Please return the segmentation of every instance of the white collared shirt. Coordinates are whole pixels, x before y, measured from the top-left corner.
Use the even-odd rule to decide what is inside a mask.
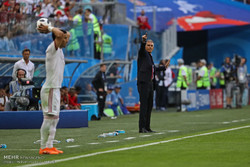
[[[24,69],[26,72],[26,78],[30,79],[32,80],[34,73],[35,68],[34,63],[33,63],[29,60],[28,64],[27,65],[23,58],[21,60],[17,61],[14,65],[12,76],[13,80],[16,80],[17,76],[16,75],[16,70],[20,69]]]

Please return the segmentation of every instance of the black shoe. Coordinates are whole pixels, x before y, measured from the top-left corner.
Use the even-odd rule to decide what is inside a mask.
[[[139,130],[139,133],[149,133],[149,131],[144,128],[143,128]]]
[[[155,133],[157,132],[150,129],[147,129],[148,133]]]

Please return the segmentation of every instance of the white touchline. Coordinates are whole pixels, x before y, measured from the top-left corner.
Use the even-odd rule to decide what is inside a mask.
[[[211,132],[198,134],[196,135],[182,137],[168,140],[157,142],[150,143],[141,145],[128,147],[116,149],[104,151],[88,154],[81,155],[73,157],[62,159],[57,160],[53,160],[53,163],[57,163],[67,161],[73,160],[86,157],[89,157],[102,154],[115,152],[128,150],[145,147],[165,143],[182,140],[196,137],[205,136],[231,131],[247,128],[250,128],[250,125],[246,125],[248,126],[245,126],[234,128],[222,130]],[[50,164],[50,162],[44,162],[40,163],[32,164],[21,166],[24,167],[29,167],[45,165]]]

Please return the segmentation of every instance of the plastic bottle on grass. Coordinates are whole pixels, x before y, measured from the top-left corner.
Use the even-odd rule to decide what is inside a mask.
[[[68,138],[70,139],[66,139],[66,142],[74,142],[74,139],[72,138]]]

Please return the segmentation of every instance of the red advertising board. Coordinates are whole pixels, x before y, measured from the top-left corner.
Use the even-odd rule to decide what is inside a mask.
[[[221,89],[211,89],[209,95],[210,93],[210,107],[211,109],[218,108],[223,108],[223,90]]]

